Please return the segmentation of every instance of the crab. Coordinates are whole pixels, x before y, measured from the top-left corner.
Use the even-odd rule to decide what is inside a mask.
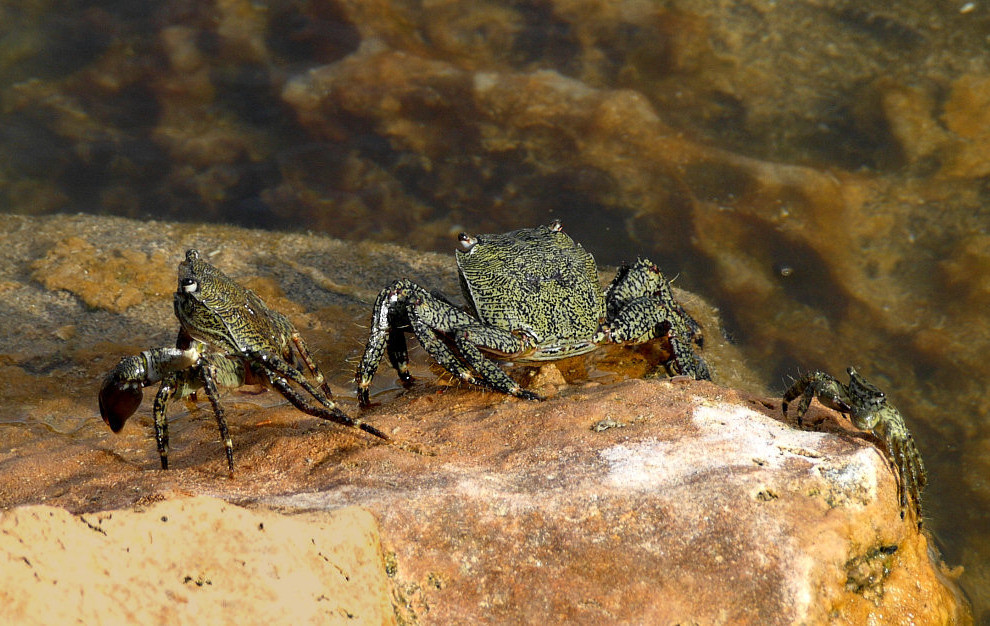
[[[406,333],[413,333],[430,356],[456,378],[521,398],[539,400],[543,397],[518,385],[490,357],[522,363],[540,363],[588,353],[602,344],[637,344],[666,336],[670,342],[675,372],[698,379],[711,379],[706,363],[695,355],[692,343],[701,343],[700,327],[674,299],[669,284],[658,267],[646,258],[620,268],[610,286],[602,292],[594,257],[563,232],[560,220],[547,225],[504,233],[457,236],[464,249],[456,252],[459,280],[468,307],[460,309],[443,296],[405,279],[395,281],[380,292],[375,303],[369,338],[356,375],[357,394],[362,407],[370,404],[369,387],[385,353],[404,385],[412,381],[408,368]]]
[[[829,374],[819,371],[808,374],[794,383],[783,395],[782,409],[785,416],[790,402],[800,396],[797,411],[798,426],[802,426],[803,418],[813,398],[817,398],[824,406],[848,415],[856,428],[870,432],[883,442],[888,460],[896,469],[898,476],[898,493],[902,520],[909,506],[909,498],[913,502],[918,526],[922,525],[921,493],[927,482],[927,475],[921,456],[900,412],[892,405],[888,403],[884,392],[869,382],[850,366],[847,370],[850,381],[846,386]]]
[[[189,249],[178,267],[178,286],[174,298],[174,312],[180,323],[176,346],[156,348],[122,358],[106,376],[98,393],[101,416],[114,433],[119,432],[141,403],[144,387],[161,382],[153,407],[155,433],[162,469],[168,469],[169,446],[167,404],[203,389],[212,406],[225,449],[228,468],[233,473],[233,447],[220,398],[219,387],[234,388],[249,384],[262,384],[278,391],[295,407],[312,416],[360,429],[384,440],[389,438],[373,426],[349,417],[334,404],[329,387],[299,333],[285,316],[270,308],[253,292],[239,285],[201,257],[197,250]],[[314,381],[315,385],[300,371],[300,360]],[[291,383],[302,389],[312,400],[296,389]]]

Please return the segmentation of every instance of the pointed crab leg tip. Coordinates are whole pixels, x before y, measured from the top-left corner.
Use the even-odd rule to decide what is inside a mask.
[[[391,439],[381,431],[374,427],[368,424],[361,422],[357,423],[358,428],[373,435],[387,441]]]
[[[522,399],[536,401],[544,401],[546,398],[543,396],[534,392],[521,388],[511,394],[517,397]]]

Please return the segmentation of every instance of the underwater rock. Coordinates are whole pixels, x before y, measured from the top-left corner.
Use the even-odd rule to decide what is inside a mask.
[[[990,115],[987,111],[990,106],[990,74],[982,75],[964,75],[953,82],[948,96],[944,104],[943,120],[945,125],[958,139],[955,151],[946,157],[948,162],[943,173],[947,176],[967,178],[981,178],[990,174],[990,149],[986,148],[990,140]]]

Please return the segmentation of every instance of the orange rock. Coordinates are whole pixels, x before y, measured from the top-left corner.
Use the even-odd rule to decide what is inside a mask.
[[[862,623],[872,616],[912,615],[923,624],[969,619],[961,602],[930,560],[928,539],[899,517],[894,477],[882,454],[862,438],[833,426],[833,433],[799,431],[778,419],[777,410],[708,384],[630,381],[611,386],[591,386],[536,405],[459,390],[392,403],[366,417],[380,426],[401,422],[395,438],[430,445],[434,456],[389,453],[385,475],[366,464],[344,488],[263,499],[281,507],[310,509],[359,503],[379,515],[385,544],[395,555],[395,582],[414,615],[433,623],[527,623],[538,617],[560,622],[683,623]],[[604,417],[625,428],[599,427]]]

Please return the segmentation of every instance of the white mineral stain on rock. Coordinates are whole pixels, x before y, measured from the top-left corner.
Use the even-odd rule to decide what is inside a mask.
[[[810,464],[811,471],[823,462],[820,446],[827,434],[798,430],[745,406],[728,403],[714,403],[696,396],[691,424],[698,430],[689,447],[652,438],[630,443],[616,445],[601,451],[600,456],[608,464],[610,481],[616,486],[635,489],[654,489],[661,483],[679,483],[699,473],[729,466],[780,468],[792,458]]]
[[[673,444],[650,438],[627,445],[621,444],[600,451],[601,458],[608,463],[609,469],[608,479],[614,486],[630,489],[653,489],[660,483],[670,481],[672,477],[682,473],[684,455],[679,453]]]

